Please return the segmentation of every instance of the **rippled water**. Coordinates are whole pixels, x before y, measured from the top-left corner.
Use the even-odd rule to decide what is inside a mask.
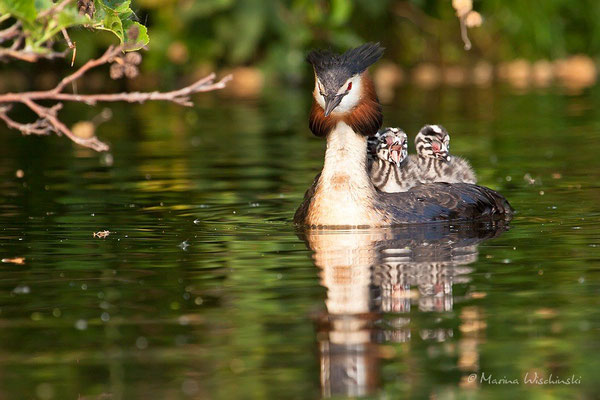
[[[600,140],[600,88],[578,95],[549,92],[518,94],[499,90],[422,92],[405,89],[396,103],[385,108],[386,124],[401,126],[413,134],[425,122],[443,123],[452,134],[452,151],[470,158],[483,184],[501,191],[518,211],[510,226],[482,224],[300,234],[293,229],[290,218],[322,162],[324,142],[309,136],[306,119],[309,97],[308,91],[279,92],[262,101],[246,102],[200,96],[198,107],[191,110],[157,104],[115,107],[115,118],[100,128],[100,135],[113,143],[111,155],[98,155],[56,138],[21,137],[1,127],[0,269],[0,399],[47,399],[310,398],[365,395],[384,398],[594,398],[600,389],[600,317]],[[99,111],[71,106],[64,115],[71,122]],[[545,384],[530,383],[536,377],[551,380]],[[106,238],[93,237],[100,231],[109,231]],[[570,386],[558,380],[575,379]]]

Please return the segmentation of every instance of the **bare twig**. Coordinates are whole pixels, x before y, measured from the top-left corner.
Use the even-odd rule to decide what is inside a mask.
[[[61,12],[72,0],[63,0],[63,1],[43,11],[38,14],[37,19],[41,19],[54,14]]]
[[[77,50],[75,45],[71,40],[66,29],[61,27],[61,31],[65,40],[66,40],[69,49],[73,50],[72,58],[71,63],[71,67],[73,67],[76,55],[76,50]]]
[[[21,23],[22,22],[18,21],[9,27],[1,31],[0,32],[0,43],[13,38],[21,33],[20,29],[21,27]]]
[[[14,121],[7,116],[10,106],[0,107],[0,118],[11,128],[19,130],[24,134],[30,134],[45,135],[51,132],[64,135],[77,144],[99,151],[108,150],[108,146],[95,137],[87,138],[82,138],[76,135],[58,119],[57,112],[62,107],[62,103],[58,103],[51,107],[42,106],[36,102],[42,100],[67,101],[82,102],[91,106],[99,102],[113,102],[122,101],[132,103],[142,103],[148,101],[168,101],[187,106],[192,106],[190,96],[195,93],[212,91],[224,88],[227,82],[233,78],[230,74],[215,83],[215,74],[213,73],[183,88],[167,92],[127,92],[112,94],[89,94],[63,93],[64,89],[71,83],[84,76],[86,72],[98,66],[112,62],[124,50],[123,46],[114,47],[110,46],[101,57],[89,61],[70,75],[62,79],[55,88],[49,90],[0,94],[0,104],[22,103],[32,110],[39,118],[36,122],[29,124],[24,124]]]
[[[460,27],[461,37],[463,41],[465,50],[470,50],[472,46],[471,42],[468,36],[467,28],[466,23],[466,15],[461,15],[463,16],[459,16]]]

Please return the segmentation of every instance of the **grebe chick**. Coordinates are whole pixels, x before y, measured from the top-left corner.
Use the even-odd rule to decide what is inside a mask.
[[[407,156],[408,140],[406,133],[398,128],[388,127],[378,132],[375,136],[368,139],[369,155],[369,171],[371,180],[375,187],[381,191],[389,193],[403,192],[411,188],[417,183],[412,162],[408,162]]]
[[[306,192],[304,200],[294,215],[294,223],[314,227],[372,227],[436,221],[465,220],[500,217],[505,218],[512,214],[512,209],[504,197],[489,188],[463,183],[452,184],[442,183],[418,184],[405,192],[387,193],[377,190],[372,182],[367,167],[367,137],[375,135],[382,125],[383,117],[373,83],[366,70],[382,56],[383,50],[379,44],[368,43],[339,55],[329,51],[313,51],[306,57],[314,69],[315,86],[313,92],[313,103],[309,118],[309,127],[316,136],[326,138],[327,146],[322,169]]]
[[[418,155],[409,157],[418,170],[418,177],[423,183],[436,182],[459,183],[459,182],[476,184],[477,180],[476,176],[468,161],[460,157],[449,154],[450,141],[450,137],[446,129],[440,125],[425,125],[419,132],[415,139],[415,147]]]

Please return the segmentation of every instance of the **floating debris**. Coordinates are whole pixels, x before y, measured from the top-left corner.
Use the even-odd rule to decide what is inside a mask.
[[[2,263],[10,263],[20,265],[24,265],[25,263],[25,258],[23,257],[15,257],[13,258],[4,258],[0,261],[2,261]]]
[[[109,230],[106,230],[102,231],[94,232],[93,235],[94,238],[100,238],[104,239],[110,235],[111,233]]]
[[[29,286],[24,285],[20,285],[16,287],[15,287],[12,292],[15,294],[29,294],[31,290],[30,290]]]
[[[532,177],[529,173],[526,173],[524,176],[524,180],[531,185],[535,184],[536,183],[536,179]]]

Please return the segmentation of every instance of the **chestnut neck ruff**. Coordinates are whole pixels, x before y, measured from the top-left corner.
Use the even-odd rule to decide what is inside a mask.
[[[371,136],[375,135],[382,125],[383,119],[382,111],[376,94],[374,85],[367,72],[362,72],[362,88],[363,92],[359,104],[351,111],[341,115],[331,114],[326,118],[323,109],[313,98],[313,102],[309,118],[309,126],[313,134],[319,137],[326,137],[337,126],[339,122],[344,122],[349,126],[358,134],[365,136]]]

